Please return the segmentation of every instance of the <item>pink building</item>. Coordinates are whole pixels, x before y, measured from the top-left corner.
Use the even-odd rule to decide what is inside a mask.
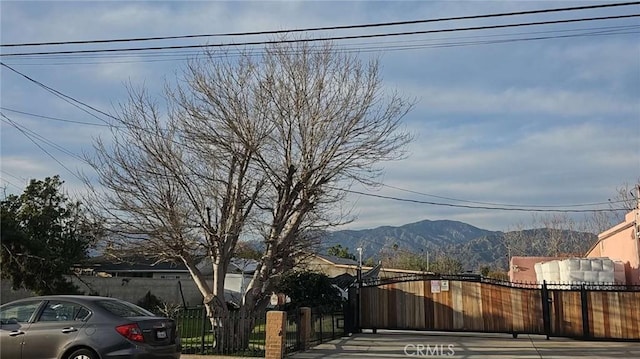
[[[510,259],[509,278],[510,282],[525,283],[532,284],[537,282],[535,267],[535,263],[540,263],[564,259],[567,257],[533,257],[515,256]]]
[[[586,257],[590,258],[603,257],[607,257],[615,261],[620,261],[624,263],[626,276],[626,283],[632,285],[640,285],[640,209],[636,209],[626,214],[625,221],[599,234],[597,243],[587,252]]]
[[[628,213],[623,222],[599,234],[598,240],[586,254],[585,258],[608,258],[614,261],[615,269],[615,282],[631,285],[640,285],[640,208]],[[509,278],[511,282],[528,283],[537,283],[535,267],[536,263],[543,263],[568,258],[548,257],[512,257],[510,261]]]

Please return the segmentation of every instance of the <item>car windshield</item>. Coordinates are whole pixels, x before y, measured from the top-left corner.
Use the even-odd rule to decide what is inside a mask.
[[[142,308],[132,304],[121,301],[113,300],[100,300],[95,303],[101,307],[113,314],[120,317],[130,317],[151,316],[155,316],[154,314]]]

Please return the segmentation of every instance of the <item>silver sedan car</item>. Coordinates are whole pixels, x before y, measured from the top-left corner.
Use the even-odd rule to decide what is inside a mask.
[[[18,300],[0,306],[0,357],[6,359],[179,359],[181,350],[175,322],[171,319],[159,317],[146,310],[128,302],[112,298],[92,296],[43,296]]]

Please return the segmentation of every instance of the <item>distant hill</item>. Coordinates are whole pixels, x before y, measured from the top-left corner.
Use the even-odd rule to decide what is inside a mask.
[[[350,252],[355,253],[358,246],[363,248],[363,258],[376,258],[382,248],[395,245],[399,248],[415,253],[433,256],[439,253],[451,256],[461,261],[465,266],[467,270],[477,270],[482,266],[507,269],[508,250],[505,244],[505,232],[485,230],[462,222],[447,220],[424,220],[396,227],[385,226],[372,229],[354,230],[344,230],[326,233],[322,239],[322,248],[326,249],[337,244],[348,247]],[[550,231],[546,229],[537,229],[518,232],[508,232],[507,235],[517,233],[528,238],[523,250],[527,253],[512,253],[530,255],[547,255],[548,247],[546,236]],[[585,253],[598,238],[593,234],[579,232],[563,231],[563,236],[576,239],[564,241],[559,245],[563,253]]]

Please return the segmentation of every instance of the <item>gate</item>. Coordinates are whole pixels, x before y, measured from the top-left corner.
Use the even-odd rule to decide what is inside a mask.
[[[357,329],[388,329],[504,333],[519,334],[541,334],[553,336],[608,339],[621,339],[640,340],[640,312],[635,309],[640,303],[640,287],[582,286],[575,287],[554,285],[517,284],[473,276],[419,276],[370,281],[351,289],[352,308],[356,309],[353,326]]]
[[[543,284],[541,290],[547,293],[549,306],[549,323],[547,329],[550,336],[554,336],[599,339],[617,339],[640,340],[640,313],[637,308],[640,304],[640,286],[627,287],[623,286],[595,286],[583,284],[576,286],[551,285]]]

